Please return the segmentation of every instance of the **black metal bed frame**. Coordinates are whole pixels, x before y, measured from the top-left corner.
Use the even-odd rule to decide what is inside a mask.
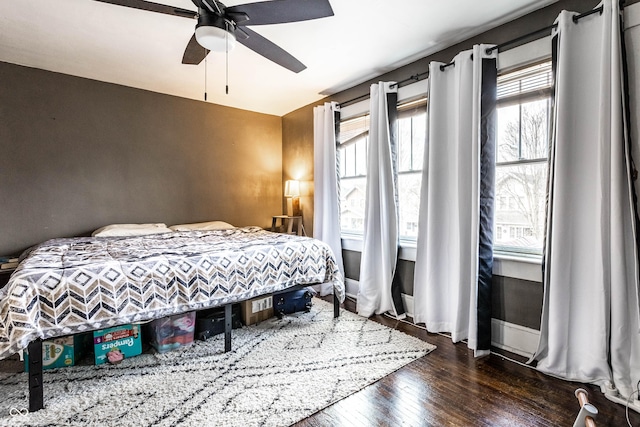
[[[34,412],[44,408],[44,403],[42,350],[42,339],[39,338],[28,345],[29,362],[29,412]],[[225,352],[231,351],[232,313],[232,303],[224,305],[224,311],[225,323],[224,332]],[[333,305],[334,311],[334,318],[338,318],[340,311],[340,303],[334,289]],[[312,285],[299,285],[277,292],[271,295],[278,295],[293,290],[307,287]],[[39,355],[39,357],[33,357],[33,355]]]

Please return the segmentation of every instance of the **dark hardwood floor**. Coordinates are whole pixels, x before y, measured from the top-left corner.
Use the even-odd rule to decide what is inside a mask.
[[[625,407],[609,401],[593,386],[556,379],[510,361],[496,354],[477,360],[464,343],[453,344],[448,337],[429,333],[417,327],[382,316],[373,316],[373,320],[435,344],[438,348],[428,355],[411,363],[390,375],[296,424],[297,427],[325,426],[510,426],[572,426],[580,408],[574,392],[578,387],[589,391],[590,401],[599,410],[596,426],[627,427]],[[629,410],[632,427],[640,426],[640,414]],[[355,303],[348,300],[344,303],[348,310],[355,311]]]

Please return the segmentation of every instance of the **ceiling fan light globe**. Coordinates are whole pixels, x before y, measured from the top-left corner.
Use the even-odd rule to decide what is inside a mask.
[[[198,26],[195,32],[196,39],[200,45],[209,50],[220,52],[230,51],[235,47],[236,41],[235,35],[220,28],[213,26]]]

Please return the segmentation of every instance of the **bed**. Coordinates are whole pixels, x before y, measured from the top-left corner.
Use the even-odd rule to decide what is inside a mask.
[[[76,333],[100,329],[123,324],[142,322],[174,314],[220,306],[225,306],[225,352],[231,348],[231,304],[265,294],[273,294],[295,287],[328,282],[333,283],[335,316],[345,294],[343,281],[331,249],[324,243],[311,238],[268,232],[256,226],[218,230],[190,230],[124,237],[90,237],[55,239],[42,243],[26,253],[7,285],[0,290],[0,360],[28,347],[30,354],[41,354],[41,340]],[[30,358],[29,386],[31,411],[43,408],[41,359]]]

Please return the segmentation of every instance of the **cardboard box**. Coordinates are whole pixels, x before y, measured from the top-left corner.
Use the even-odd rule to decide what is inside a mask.
[[[163,353],[173,349],[192,344],[193,343],[195,326],[195,312],[189,312],[154,320],[149,325],[150,343],[159,353]]]
[[[142,350],[141,337],[141,330],[139,324],[129,324],[111,328],[99,330],[93,332],[93,339],[95,359],[95,364],[98,365],[106,363],[118,364],[125,358],[132,357],[141,354]]]
[[[241,302],[241,308],[243,323],[246,325],[251,325],[270,318],[274,316],[273,299],[271,295],[267,296],[262,296]]]
[[[71,366],[75,365],[86,353],[89,335],[85,333],[45,340],[42,343],[42,359],[43,369],[50,369]],[[25,372],[28,372],[29,360],[28,353],[25,352],[24,364],[25,368]]]

